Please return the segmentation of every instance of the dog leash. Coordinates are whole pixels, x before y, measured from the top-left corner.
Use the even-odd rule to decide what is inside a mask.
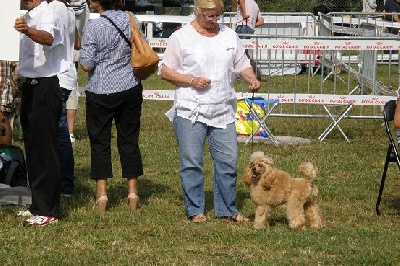
[[[252,133],[251,142],[251,151],[253,154],[254,150],[254,135],[253,133],[254,129],[253,127],[254,123],[251,123],[251,135]],[[252,94],[250,106],[250,110],[253,110],[253,116],[255,116],[254,112],[256,112],[256,111],[253,106],[254,102],[254,97],[255,93],[253,89]],[[256,117],[253,117],[253,122],[255,118]]]

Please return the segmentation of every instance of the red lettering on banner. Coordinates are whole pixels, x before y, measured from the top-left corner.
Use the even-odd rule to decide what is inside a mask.
[[[268,49],[268,45],[266,44],[257,44],[257,42],[253,41],[252,40],[252,45],[253,47],[257,47],[259,49]]]
[[[355,100],[344,99],[346,98],[342,99],[331,99],[329,100],[329,104],[353,104],[357,101]]]
[[[294,103],[294,99],[292,98],[282,98],[284,99],[280,99],[279,102],[280,103]]]
[[[387,45],[367,45],[367,49],[372,50],[389,50],[394,48],[393,46]]]
[[[255,45],[251,44],[244,44],[244,48],[247,49],[254,49],[255,47]]]
[[[364,105],[385,105],[386,101],[385,100],[373,99],[368,99],[364,100],[361,100],[361,103]]]
[[[309,99],[305,98],[299,98],[298,101],[300,103],[325,103],[325,100],[324,99],[308,98]]]
[[[158,92],[156,92],[154,93],[155,97],[155,98],[160,99],[166,99],[170,98],[168,94],[162,94]]]
[[[357,45],[347,45],[349,46],[343,45],[337,45],[333,48],[336,50],[361,50],[361,46]]]
[[[328,45],[304,45],[303,49],[318,50],[329,50],[330,46]]]
[[[161,100],[166,99],[171,99],[170,95],[166,93],[165,94],[163,93],[157,92],[153,92],[149,94],[143,94],[144,99],[157,99]]]
[[[299,49],[299,46],[298,45],[282,44],[280,45],[273,45],[272,48],[277,49]]]

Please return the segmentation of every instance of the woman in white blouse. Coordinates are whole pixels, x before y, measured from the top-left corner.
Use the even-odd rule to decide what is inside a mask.
[[[236,203],[237,155],[237,139],[235,126],[236,96],[233,85],[236,73],[249,83],[250,91],[258,91],[260,83],[253,71],[242,44],[236,33],[231,29],[217,22],[222,15],[223,5],[222,0],[197,0],[195,6],[195,19],[170,36],[164,55],[161,70],[161,77],[176,86],[175,99],[172,109],[168,111],[167,115],[173,123],[179,147],[180,165],[180,175],[186,212],[188,217],[195,223],[206,222],[205,207],[203,160],[204,143],[207,138],[214,165],[213,189],[214,193],[214,206],[215,216],[221,218],[227,218],[238,222],[249,221],[237,211]]]

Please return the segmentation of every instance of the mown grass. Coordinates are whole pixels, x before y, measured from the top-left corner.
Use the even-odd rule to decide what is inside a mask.
[[[380,120],[344,120],[340,125],[352,141],[348,144],[336,129],[323,143],[316,140],[330,122],[330,119],[284,118],[270,118],[270,126],[275,135],[295,136],[310,139],[312,144],[300,146],[274,146],[267,144],[239,144],[239,177],[252,151],[262,150],[275,158],[278,167],[294,173],[298,163],[305,160],[314,162],[319,168],[318,184],[320,192],[319,204],[327,223],[324,230],[307,230],[293,231],[288,229],[284,208],[278,208],[272,217],[271,226],[264,230],[254,230],[251,224],[235,224],[213,218],[212,199],[212,165],[209,151],[205,153],[205,184],[208,222],[204,224],[189,224],[184,213],[179,176],[177,147],[171,124],[164,115],[172,103],[168,101],[144,101],[140,143],[142,151],[145,173],[139,180],[139,195],[144,206],[136,212],[130,212],[126,205],[126,185],[120,174],[115,132],[113,132],[113,156],[114,176],[109,185],[109,209],[103,217],[92,212],[95,187],[90,177],[90,158],[89,145],[85,124],[85,111],[84,98],[80,98],[76,132],[77,140],[74,144],[76,183],[76,195],[72,198],[62,198],[62,220],[57,224],[41,228],[22,227],[23,219],[16,218],[16,212],[25,208],[18,206],[1,206],[0,211],[1,222],[0,231],[0,265],[398,265],[400,257],[399,227],[400,200],[398,171],[393,164],[390,168],[381,208],[383,215],[379,217],[375,214],[375,203],[387,146],[386,136]],[[254,217],[254,206],[249,197],[249,191],[238,178],[238,207],[245,216]],[[154,77],[144,82],[144,88],[172,89],[170,85]],[[86,83],[83,77],[81,83]]]

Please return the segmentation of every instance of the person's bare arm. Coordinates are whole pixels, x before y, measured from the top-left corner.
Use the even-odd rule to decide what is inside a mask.
[[[400,104],[399,99],[398,99],[395,111],[393,123],[395,128],[398,129],[400,129]]]
[[[86,72],[89,72],[93,69],[90,67],[88,67],[81,65],[82,70]]]
[[[262,16],[259,16],[258,18],[257,16],[256,25],[254,26],[258,27],[263,25],[264,24],[264,20]]]
[[[54,40],[53,36],[49,33],[43,30],[38,30],[32,27],[28,27],[25,17],[20,17],[15,20],[15,23],[14,28],[19,32],[24,34],[35,42],[44,45],[51,46]]]
[[[76,50],[80,50],[81,48],[81,40],[77,29],[75,26],[75,34],[74,49]]]
[[[244,69],[244,70],[239,73],[242,78],[247,82],[248,82],[250,91],[258,91],[260,87],[260,82],[257,78],[254,72],[252,67],[251,66]]]
[[[393,14],[392,18],[393,16],[393,21],[396,22],[400,22],[400,19],[398,15],[397,14]]]
[[[242,15],[243,19],[246,20],[250,17],[249,16],[246,11],[245,4],[245,0],[240,0],[238,1],[239,3],[240,8]]]

